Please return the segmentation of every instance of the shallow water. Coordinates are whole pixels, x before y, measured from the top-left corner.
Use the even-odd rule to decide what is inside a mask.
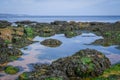
[[[0,80],[14,80],[17,76],[18,78],[18,75],[25,71],[31,71],[32,69],[30,65],[32,63],[50,63],[55,60],[59,58],[66,57],[66,56],[70,56],[76,52],[82,49],[90,48],[91,49],[95,49],[104,53],[110,60],[112,64],[114,64],[118,62],[120,62],[120,50],[116,48],[118,46],[112,45],[114,46],[105,47],[98,45],[88,45],[90,44],[96,40],[99,39],[104,38],[100,36],[96,36],[95,34],[91,33],[82,33],[81,35],[71,38],[67,38],[63,35],[65,34],[57,34],[51,37],[47,37],[47,38],[40,37],[38,36],[33,39],[33,41],[39,41],[37,42],[25,47],[26,48],[28,49],[24,50],[24,48],[23,48],[20,50],[24,53],[18,60],[8,63],[8,65],[18,66],[22,69],[21,70],[18,74],[14,75],[8,75],[3,72],[4,73],[0,73],[1,74],[6,75],[2,77],[0,77]],[[46,39],[50,39],[49,38],[57,39],[61,41],[62,43],[62,45],[58,47],[54,48],[44,46],[40,44],[40,42]]]

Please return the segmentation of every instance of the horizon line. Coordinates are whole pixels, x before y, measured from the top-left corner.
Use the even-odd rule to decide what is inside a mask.
[[[92,16],[120,16],[120,15],[41,15],[35,14],[37,15],[33,14],[35,15],[31,14],[17,14],[13,13],[15,14],[9,13],[0,13],[0,15],[10,15],[23,16],[59,16],[57,17],[62,16],[67,16],[65,17],[69,16],[67,17],[72,16],[74,17],[77,16],[75,17],[80,16],[89,16],[87,17]]]

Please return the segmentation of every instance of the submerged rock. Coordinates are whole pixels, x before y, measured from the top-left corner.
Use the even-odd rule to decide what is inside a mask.
[[[56,39],[47,39],[43,41],[42,40],[41,44],[49,47],[57,47],[61,45],[62,43],[62,42]]]

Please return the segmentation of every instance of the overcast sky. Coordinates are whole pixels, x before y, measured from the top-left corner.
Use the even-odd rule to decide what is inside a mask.
[[[120,15],[120,0],[0,0],[0,13],[18,14],[22,14],[39,15]]]

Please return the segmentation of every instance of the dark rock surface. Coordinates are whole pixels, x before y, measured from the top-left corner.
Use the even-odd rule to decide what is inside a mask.
[[[0,20],[0,28],[5,28],[9,26],[11,26],[12,23],[8,22],[9,21]]]
[[[103,73],[104,70],[110,67],[110,63],[109,59],[105,57],[102,53],[95,50],[87,49],[86,50],[82,50],[73,55],[74,56],[58,59],[60,60],[57,60],[50,65],[54,68],[57,68],[57,70],[60,70],[66,73],[68,77],[82,77],[80,78],[89,77],[94,77],[99,75]]]
[[[31,80],[35,80],[33,79],[40,80],[44,80],[48,79],[48,80],[52,78],[52,80],[54,80],[54,78],[56,78],[55,80],[83,80],[83,78],[89,78],[98,76],[102,74],[104,70],[105,70],[111,66],[109,65],[111,65],[109,60],[102,53],[95,50],[87,49],[83,50],[81,50],[73,55],[69,57],[62,58],[55,61],[50,65],[40,65],[36,64],[35,66],[35,70],[32,72],[27,73],[29,74],[28,79]],[[22,80],[21,78],[20,80]]]
[[[54,39],[47,39],[45,40],[41,42],[39,42],[43,45],[50,47],[57,47],[61,45],[63,43],[61,41]]]

